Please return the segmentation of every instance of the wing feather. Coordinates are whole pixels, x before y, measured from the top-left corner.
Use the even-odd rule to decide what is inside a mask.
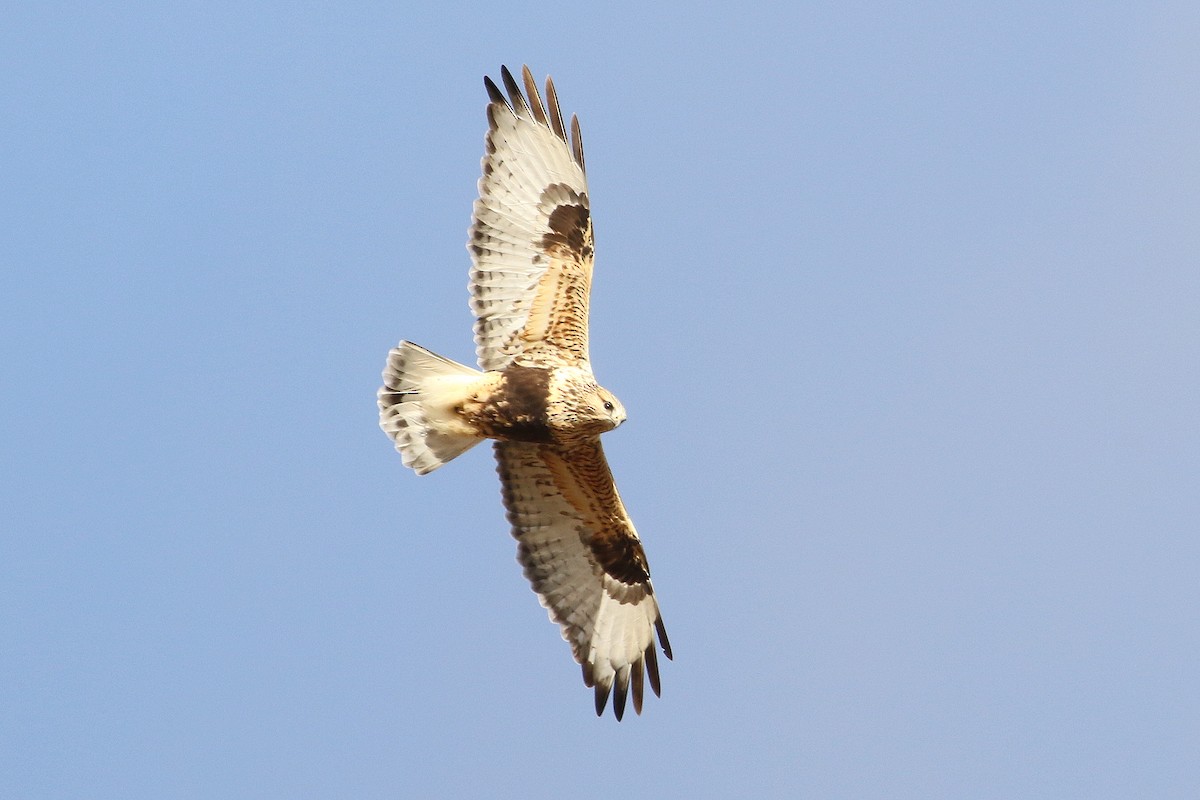
[[[594,247],[581,137],[577,119],[572,117],[570,141],[563,125],[553,81],[546,81],[547,111],[528,67],[522,69],[524,92],[508,68],[501,68],[503,91],[489,78],[484,79],[490,101],[487,110],[489,128],[468,246],[474,262],[470,282],[477,354],[483,370],[500,370],[514,362],[536,365],[588,365],[588,313]]]
[[[502,66],[501,69],[502,80],[508,93],[512,109],[516,112],[518,116],[526,116],[530,114],[529,108],[521,91],[513,76],[506,66]]]
[[[524,65],[522,69],[522,76],[525,89],[530,101],[530,108],[537,122],[543,126],[550,127],[537,87],[536,82],[528,66]]]
[[[657,696],[661,691],[655,647],[655,634],[668,659],[671,653],[641,543],[617,492],[598,439],[564,450],[556,446],[514,442],[497,442],[495,447],[504,500],[518,547],[518,558],[535,592],[561,630],[583,672],[584,684],[594,687],[597,713],[602,713],[611,695],[616,718],[621,719],[631,687],[634,711],[641,712],[645,676]]]
[[[553,133],[565,142],[567,138],[563,123],[563,119],[557,95],[556,90],[551,80],[547,77],[546,92],[550,110],[550,119]]]

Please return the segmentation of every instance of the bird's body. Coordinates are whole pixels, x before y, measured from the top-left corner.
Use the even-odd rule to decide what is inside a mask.
[[[457,441],[465,446],[454,455],[486,438],[504,442],[522,442],[566,447],[617,427],[626,417],[623,406],[610,392],[597,385],[590,370],[578,366],[538,367],[514,363],[501,370],[481,372],[443,358],[408,341],[393,350],[385,376],[386,390],[381,392],[390,413],[384,428],[397,436],[399,448],[406,464],[423,475],[450,459],[433,456],[436,462],[428,460],[429,441]],[[427,373],[424,381],[418,379],[423,366]],[[422,397],[421,403],[404,399]],[[431,363],[436,371],[428,371]]]
[[[474,264],[470,277],[480,371],[444,358],[407,341],[391,351],[378,398],[381,427],[392,437],[406,465],[425,475],[485,439],[494,440],[503,497],[526,575],[582,666],[586,685],[595,687],[597,713],[602,713],[614,684],[613,710],[620,719],[631,686],[635,711],[642,709],[644,673],[656,694],[660,689],[654,640],[656,633],[665,655],[671,655],[641,543],[618,494],[598,439],[624,421],[627,413],[616,397],[596,383],[588,355],[588,314],[593,258],[593,233],[578,123],[573,117],[569,143],[552,82],[547,79],[548,114],[527,67],[523,70],[525,95],[506,68],[501,71],[509,99],[487,78],[489,131],[469,244]]]

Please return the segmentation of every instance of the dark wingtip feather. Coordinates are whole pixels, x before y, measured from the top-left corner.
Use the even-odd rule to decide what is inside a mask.
[[[613,695],[613,707],[615,716],[618,721],[622,720],[625,709],[628,696],[629,682],[629,667],[627,664],[617,672],[616,679],[616,691]]]
[[[671,647],[661,618],[655,621],[655,626],[661,647],[665,656],[669,659],[673,659]]]
[[[555,88],[551,78],[547,76],[546,85],[546,91],[551,128],[556,135],[565,142],[567,138],[564,126],[560,107]]]
[[[582,139],[579,122],[576,115],[572,115],[571,124],[571,146],[574,159],[582,169],[586,170]]]
[[[501,76],[509,97],[511,105],[515,113],[519,116],[529,116],[528,107],[519,87],[513,76],[506,66],[502,66],[501,71]]]
[[[522,77],[531,112],[537,121],[544,126],[549,127],[549,122],[535,81],[531,71],[527,65],[523,65],[522,72]]]
[[[633,705],[635,713],[640,715],[642,710],[644,691],[644,679],[643,662],[640,660],[633,665],[632,672],[632,693]]]
[[[495,103],[502,103],[508,106],[504,96],[496,85],[489,76],[484,76],[485,87],[488,93],[490,102]]]
[[[607,686],[600,684],[596,684],[595,689],[595,707],[597,716],[602,716],[608,701],[609,695],[611,691],[611,683]],[[621,718],[618,714],[618,720]]]
[[[654,642],[651,642],[645,652],[645,663],[646,671],[652,690],[656,696],[661,696],[661,688],[656,651]]]

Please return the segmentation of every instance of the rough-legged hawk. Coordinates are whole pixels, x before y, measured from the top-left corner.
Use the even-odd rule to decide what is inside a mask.
[[[489,128],[468,246],[475,264],[469,276],[479,371],[440,357],[408,341],[391,350],[378,398],[381,428],[392,437],[405,465],[425,475],[485,439],[493,439],[504,500],[524,572],[582,666],[584,683],[594,688],[597,714],[602,714],[611,693],[615,717],[622,718],[631,686],[634,711],[642,711],[644,675],[657,695],[661,691],[654,634],[668,659],[671,652],[640,540],[620,498],[600,444],[600,435],[619,426],[627,416],[619,401],[595,381],[588,354],[588,307],[593,265],[593,235],[579,122],[572,116],[569,140],[552,80],[547,79],[545,107],[528,67],[523,69],[524,93],[506,67],[501,72],[507,96],[487,77]]]

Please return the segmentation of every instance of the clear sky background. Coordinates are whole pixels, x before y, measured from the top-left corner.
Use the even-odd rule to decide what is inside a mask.
[[[9,4],[0,31],[0,435],[0,796],[8,798],[416,798],[431,797],[1196,798],[1200,780],[1200,13],[1195,2],[659,4],[638,2],[548,4],[267,3]],[[375,392],[388,348],[407,337],[463,362],[473,358],[464,245],[486,126],[482,76],[524,62],[555,77],[565,109],[582,119],[598,238],[591,349],[598,376],[629,408],[630,422],[604,440],[621,489],[646,544],[676,657],[641,717],[597,718],[568,650],[519,573],[487,447],[423,479],[408,472],[377,425]]]

